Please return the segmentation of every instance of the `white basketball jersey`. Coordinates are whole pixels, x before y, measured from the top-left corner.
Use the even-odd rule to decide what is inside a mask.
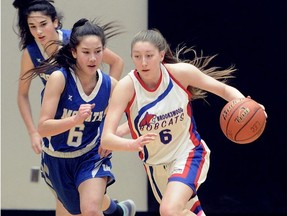
[[[167,70],[164,65],[161,64],[161,70],[162,72],[159,84],[153,91],[147,88],[139,76],[136,70],[130,72],[129,75],[133,81],[135,90],[135,94],[126,110],[126,112],[130,128],[132,137],[136,138],[144,134],[151,132],[158,134],[157,139],[144,147],[144,150],[140,154],[141,159],[146,163],[152,165],[166,164],[174,160],[185,151],[190,150],[199,145],[201,138],[197,132],[193,117],[191,102],[189,99],[191,94],[185,89],[179,83]]]

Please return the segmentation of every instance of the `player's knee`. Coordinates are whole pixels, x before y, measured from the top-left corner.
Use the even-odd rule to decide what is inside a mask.
[[[95,205],[94,206],[92,205],[82,205],[81,208],[81,216],[100,216],[104,215],[102,214],[102,210]]]
[[[176,216],[180,215],[181,210],[180,210],[179,206],[173,205],[173,204],[171,205],[167,203],[163,203],[163,201],[160,206],[160,215],[163,216]]]

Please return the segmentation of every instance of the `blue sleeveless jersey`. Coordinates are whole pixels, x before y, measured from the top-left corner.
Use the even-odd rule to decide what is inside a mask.
[[[66,85],[60,99],[55,117],[55,119],[60,119],[76,115],[81,104],[87,103],[91,104],[95,103],[95,106],[92,111],[92,115],[85,120],[83,124],[78,125],[63,133],[50,137],[44,138],[44,146],[43,151],[50,155],[58,157],[71,158],[80,156],[95,148],[99,148],[101,134],[105,115],[105,109],[107,108],[111,90],[111,81],[110,76],[99,70],[98,69],[99,78],[94,89],[90,95],[86,95],[81,86],[79,79],[75,78],[75,73],[71,70],[69,71],[62,68],[60,70],[64,75],[66,79]]]
[[[32,43],[27,45],[27,49],[31,59],[35,67],[39,66],[41,62],[45,60],[45,59],[40,50],[35,40]],[[61,29],[57,31],[59,32],[58,33],[62,35],[62,41],[65,45],[66,44],[68,43],[70,38],[71,30],[65,30]],[[45,87],[48,78],[52,71],[48,71],[46,75],[44,75],[40,76],[41,80]]]

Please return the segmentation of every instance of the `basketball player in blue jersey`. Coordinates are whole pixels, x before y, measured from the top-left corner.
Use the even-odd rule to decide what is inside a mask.
[[[54,51],[58,49],[58,44],[49,45],[53,41],[57,40],[62,41],[65,45],[69,40],[71,30],[62,30],[62,16],[57,12],[52,0],[14,0],[13,5],[18,11],[18,23],[17,23],[20,40],[20,48],[22,51],[20,77],[22,77],[25,72],[39,65],[39,63],[48,58]],[[29,99],[30,80],[21,80],[20,78],[18,88],[18,106],[22,117],[26,126],[31,142],[32,148],[37,155],[41,152],[42,143],[42,139],[37,130],[34,123],[31,111],[31,107]],[[109,65],[110,69],[109,74],[119,81],[124,65],[122,58],[107,48],[104,50],[103,62]],[[49,76],[49,71],[41,75],[40,77],[45,87],[47,79]]]
[[[42,175],[46,183],[54,192],[70,215],[95,216],[109,215],[114,216],[135,216],[135,204],[131,199],[118,203],[110,199],[106,194],[106,187],[114,182],[114,177],[111,171],[111,151],[107,151],[100,148],[100,139],[107,106],[112,91],[117,81],[99,69],[102,61],[107,38],[115,35],[115,31],[110,32],[113,27],[112,22],[103,28],[85,19],[80,19],[73,26],[69,42],[52,55],[39,66],[27,72],[23,75],[31,78],[52,69],[59,68],[51,73],[46,85],[42,101],[38,130],[44,141],[44,146],[42,150]]]
[[[197,188],[205,181],[209,167],[209,160],[210,150],[197,132],[192,110],[191,101],[198,98],[204,98],[207,91],[217,95],[228,101],[237,98],[245,97],[240,91],[224,83],[226,79],[231,77],[231,73],[236,69],[232,68],[222,70],[204,67],[214,58],[200,56],[189,62],[181,62],[179,58],[179,52],[188,50],[182,49],[174,56],[164,37],[156,30],[145,30],[138,33],[131,42],[131,56],[136,68],[119,81],[111,97],[102,135],[101,145],[104,149],[124,151],[138,151],[143,163],[155,197],[160,204],[160,216],[183,216],[194,215],[201,216],[205,215],[197,196]],[[117,135],[117,128],[124,111],[126,114],[131,133],[132,139],[127,138]]]
[[[20,47],[22,51],[20,77],[22,77],[27,71],[36,67],[44,60],[51,56],[54,51],[58,49],[59,44],[51,42],[58,40],[65,44],[69,42],[71,30],[62,30],[62,17],[56,10],[53,4],[53,1],[43,0],[14,0],[13,5],[18,11],[18,26],[20,41]],[[36,128],[33,120],[29,98],[29,92],[31,83],[31,79],[19,79],[18,92],[18,106],[22,117],[26,126],[31,142],[32,148],[36,154],[40,154],[42,150],[42,138],[39,134]],[[122,58],[107,48],[104,49],[103,56],[103,62],[110,66],[109,74],[113,77],[118,80],[121,76],[124,64]],[[57,200],[56,207],[56,215],[69,215],[65,208],[63,207],[62,203]],[[51,72],[46,72],[39,75],[44,85],[44,87]]]

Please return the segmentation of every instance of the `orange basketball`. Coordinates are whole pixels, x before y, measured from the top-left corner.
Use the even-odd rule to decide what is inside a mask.
[[[263,132],[265,128],[266,122],[266,116],[263,110],[258,103],[253,100],[249,98],[242,98],[240,99],[236,99],[229,102],[224,106],[221,112],[220,117],[220,126],[225,136],[230,140],[238,144],[247,144],[252,142],[259,138]]]

